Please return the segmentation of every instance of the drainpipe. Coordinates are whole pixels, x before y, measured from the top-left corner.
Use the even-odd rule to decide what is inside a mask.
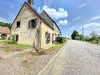
[[[41,47],[41,22],[40,20],[39,29],[39,50]]]
[[[40,44],[38,45],[40,50],[41,46],[41,23],[40,21],[39,28],[38,27],[37,32],[33,42],[33,45],[36,51],[38,51],[38,49],[36,47],[35,40],[38,34],[39,38],[38,36],[39,43]]]

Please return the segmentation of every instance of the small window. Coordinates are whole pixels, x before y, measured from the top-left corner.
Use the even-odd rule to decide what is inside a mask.
[[[7,34],[1,34],[1,37],[7,37]]]
[[[17,22],[17,27],[20,27],[20,22],[21,21]]]
[[[33,20],[29,20],[28,24],[28,28],[35,28],[37,25],[37,21],[36,20],[38,19],[31,19]]]
[[[55,39],[54,38],[54,34],[52,34],[52,43],[54,43]]]
[[[46,44],[50,43],[50,33],[46,32],[45,34]]]
[[[18,35],[16,35],[16,41],[18,41]]]
[[[36,21],[35,20],[31,20],[32,29],[33,28],[37,27],[36,26]]]

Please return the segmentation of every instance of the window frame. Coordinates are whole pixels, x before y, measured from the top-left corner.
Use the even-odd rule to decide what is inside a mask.
[[[45,33],[45,43],[48,44],[50,43],[50,33],[46,32]]]
[[[20,28],[21,22],[19,21],[17,21],[16,26],[16,28]],[[19,23],[19,24],[18,25],[18,23]]]
[[[31,19],[33,20],[29,20],[28,22],[28,26],[29,30],[31,28],[36,28],[37,26],[37,19]]]

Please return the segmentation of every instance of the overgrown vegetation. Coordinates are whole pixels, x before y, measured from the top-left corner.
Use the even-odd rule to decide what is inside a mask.
[[[5,52],[14,52],[14,50],[5,49],[1,49]]]
[[[49,48],[48,50],[57,50],[63,47],[67,41],[66,37],[57,37],[56,40],[57,44]]]
[[[7,27],[10,29],[11,29],[11,23],[8,23],[0,22],[0,26]]]
[[[100,45],[100,36],[94,31],[93,30],[90,34],[90,37],[87,38],[85,37],[81,34],[80,34],[75,30],[74,30],[71,36],[72,39],[75,40],[79,40],[89,42],[93,44],[96,44]]]
[[[0,37],[3,39],[1,40],[5,40],[6,39],[5,36]]]
[[[72,39],[75,40],[84,40],[83,35],[78,33],[76,30],[74,30],[71,36]]]
[[[16,37],[16,35],[11,35],[10,37],[10,41],[7,41],[5,44],[5,45],[18,47],[21,48],[31,48],[33,47],[29,45],[25,45],[17,44]]]
[[[17,44],[16,37],[16,35],[10,35],[9,40],[11,41],[8,41],[8,44]]]
[[[24,45],[15,43],[11,43],[7,42],[4,44],[8,46],[13,46],[21,48],[32,48],[32,46],[28,45]]]
[[[65,42],[66,41],[66,37],[57,37],[56,40],[56,42],[61,44]]]

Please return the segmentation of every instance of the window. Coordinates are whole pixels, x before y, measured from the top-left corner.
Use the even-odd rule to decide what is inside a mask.
[[[55,39],[54,38],[54,34],[52,34],[52,43],[54,43]]]
[[[7,34],[1,34],[1,37],[7,37]]]
[[[45,35],[46,40],[46,44],[50,43],[50,33],[46,32]]]
[[[33,28],[37,27],[36,26],[36,21],[35,20],[31,20],[32,29]]]
[[[17,22],[17,27],[20,27],[20,22],[21,21]]]
[[[28,28],[35,28],[37,26],[36,22],[37,24],[36,20],[38,19],[31,19],[33,20],[29,20],[28,24]]]
[[[16,41],[18,41],[18,35],[16,35]]]

